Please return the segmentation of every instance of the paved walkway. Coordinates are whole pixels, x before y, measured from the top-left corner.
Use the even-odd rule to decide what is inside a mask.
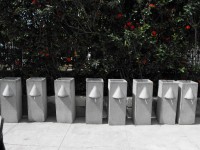
[[[159,125],[154,119],[152,125],[144,126],[136,126],[132,124],[131,120],[127,120],[127,125],[123,126],[109,126],[105,120],[103,125],[91,125],[85,124],[84,118],[77,118],[73,124],[56,123],[55,118],[48,118],[46,122],[40,123],[32,123],[24,120],[19,123],[5,123],[4,130],[3,129],[4,137],[4,142],[7,150],[200,150],[200,118],[197,118],[197,123],[194,125]]]

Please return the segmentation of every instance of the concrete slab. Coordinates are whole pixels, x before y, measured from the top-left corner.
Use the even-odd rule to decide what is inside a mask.
[[[55,118],[48,118],[46,122],[30,122],[26,119],[21,122],[16,124],[5,123],[3,134],[4,132],[4,142],[7,150],[133,150],[131,149],[140,150],[178,150],[200,150],[200,117],[196,118],[196,124],[192,125],[160,125],[154,118],[152,121],[152,125],[134,125],[131,119],[127,119],[126,125],[120,126],[109,126],[107,122],[104,119],[103,124],[96,125],[94,124],[85,124],[85,118],[77,118],[73,124],[57,123]]]
[[[69,130],[61,146],[61,148],[64,147],[80,147],[84,148],[93,147],[115,147],[122,148],[127,146],[128,144],[126,137],[126,134],[123,128],[124,127],[118,126],[114,127],[107,124],[99,125],[92,125],[74,124]]]
[[[17,125],[17,123],[4,123],[3,130],[3,134],[5,134]]]
[[[129,150],[129,149],[117,147],[83,147],[85,148],[81,147],[62,147],[58,150]]]
[[[6,144],[5,146],[6,150],[58,150],[58,147],[54,147],[44,146],[29,146],[15,145],[10,145]]]
[[[8,131],[8,133],[4,135],[4,143],[7,144],[25,145],[38,146],[56,146],[58,147],[63,139],[67,131],[70,126],[70,124],[64,124],[60,123],[60,124],[53,122],[45,122],[41,123],[33,122],[35,123],[29,122],[22,122],[15,126],[12,130]]]

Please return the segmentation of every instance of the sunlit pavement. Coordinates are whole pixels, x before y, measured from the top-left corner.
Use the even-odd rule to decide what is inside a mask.
[[[112,126],[108,125],[106,119],[102,125],[97,125],[85,124],[85,118],[77,118],[73,124],[57,123],[55,118],[48,118],[46,122],[39,123],[37,122],[29,122],[25,119],[18,123],[5,123],[3,132],[4,134],[4,141],[6,150],[200,150],[200,116],[196,120],[196,124],[192,125],[159,125],[156,120],[152,120],[152,125],[133,125],[132,120],[127,120],[127,124],[123,126]]]

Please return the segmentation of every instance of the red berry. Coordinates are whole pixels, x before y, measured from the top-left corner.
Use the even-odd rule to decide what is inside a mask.
[[[188,24],[185,28],[186,30],[190,30],[191,28],[190,24],[189,26]]]
[[[116,19],[120,19],[124,16],[123,15],[122,13],[118,13],[116,17]]]
[[[135,28],[134,24],[133,26],[132,24],[130,28],[132,29],[130,30],[132,30],[136,29]]]
[[[67,62],[71,62],[71,57],[67,57],[66,60]]]
[[[129,26],[129,28],[132,24],[132,22],[127,22],[127,26]]]
[[[153,37],[157,36],[157,32],[156,31],[152,31],[151,34]]]
[[[151,8],[155,8],[156,6],[157,5],[150,3],[152,4],[149,4],[150,9]]]

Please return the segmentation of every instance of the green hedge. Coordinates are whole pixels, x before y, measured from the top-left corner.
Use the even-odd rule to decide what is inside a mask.
[[[105,81],[109,78],[125,78],[129,84],[129,94],[131,94],[131,83],[133,78],[148,78],[152,80],[156,83],[160,79],[188,79],[200,81],[199,72],[199,66],[191,64],[188,60],[189,50],[198,48],[198,34],[200,15],[200,2],[197,0],[150,0],[74,0],[13,0],[9,1],[5,0],[0,0],[0,47],[1,51],[0,60],[1,76],[15,76],[20,75],[25,79],[32,76],[46,76],[52,84],[50,84],[51,90],[53,86],[52,81],[56,78],[63,76],[72,76],[76,77],[77,84],[76,89],[78,94],[84,94],[85,90],[85,77],[102,77]],[[66,71],[70,64],[74,67],[72,72]],[[54,92],[49,89],[49,94]],[[9,71],[8,75],[4,72]],[[92,57],[88,58],[89,54]]]

